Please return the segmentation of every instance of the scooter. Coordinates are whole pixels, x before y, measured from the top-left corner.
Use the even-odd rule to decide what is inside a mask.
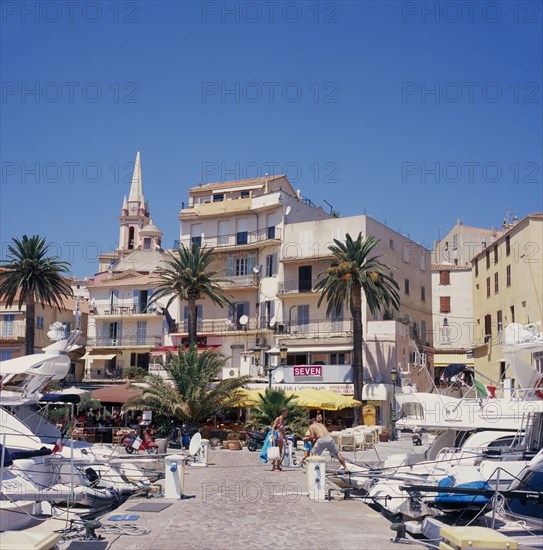
[[[149,454],[158,454],[158,446],[152,439],[150,433],[146,430],[143,435],[143,438],[139,437],[135,432],[131,433],[126,436],[123,441],[123,445],[125,446],[125,450],[128,454],[132,454],[135,451],[141,451],[145,450]]]
[[[422,433],[420,429],[414,429],[412,435],[412,441],[413,445],[418,446],[422,446]]]
[[[247,447],[249,451],[256,451],[262,447],[267,435],[267,432],[261,432],[250,430],[246,431],[247,437]]]

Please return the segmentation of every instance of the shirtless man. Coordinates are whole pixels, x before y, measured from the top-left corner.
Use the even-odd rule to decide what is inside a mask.
[[[320,456],[325,449],[327,449],[332,457],[336,457],[343,467],[344,473],[350,473],[343,457],[339,452],[328,430],[321,422],[322,418],[318,413],[315,423],[314,421],[309,427],[310,436],[314,443],[312,454]],[[341,471],[337,473],[343,473]]]

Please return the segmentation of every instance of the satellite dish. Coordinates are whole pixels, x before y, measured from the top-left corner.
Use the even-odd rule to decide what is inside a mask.
[[[381,374],[378,374],[375,379],[375,381],[378,385],[379,384],[382,382],[383,378]]]
[[[247,315],[242,315],[239,319],[239,323],[243,326],[247,325],[249,319]]]
[[[253,268],[253,272],[254,274],[258,274],[260,271],[260,266],[254,266]]]
[[[274,316],[270,319],[269,324],[270,328],[273,328],[275,325],[277,321],[276,317]]]
[[[291,206],[290,205],[286,207],[285,214],[286,215],[288,216],[290,214],[291,210]]]
[[[273,375],[273,381],[276,383],[280,383],[284,381],[284,371],[279,369],[280,370],[276,370]]]
[[[202,438],[200,433],[195,433],[192,437],[190,441],[189,448],[189,454],[192,456],[196,456],[199,451],[201,443]]]

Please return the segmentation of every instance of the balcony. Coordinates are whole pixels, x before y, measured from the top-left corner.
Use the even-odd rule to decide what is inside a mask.
[[[199,335],[215,335],[227,333],[251,331],[264,328],[259,326],[258,319],[254,317],[250,317],[247,324],[243,326],[238,322],[231,319],[210,319],[197,321],[197,331]],[[188,322],[181,322],[176,324],[175,333],[178,334],[188,334]]]
[[[352,320],[336,320],[324,319],[326,320],[297,321],[287,322],[284,326],[284,328],[279,330],[279,332],[283,331],[287,334],[293,336],[299,336],[320,338],[335,335],[348,335],[352,334]]]
[[[100,306],[90,306],[89,311],[90,314],[96,317],[104,316],[108,317],[137,316],[154,316],[163,314],[154,304],[146,307],[130,304],[128,305]]]
[[[193,241],[201,246],[205,246],[209,248],[224,249],[233,247],[237,249],[244,247],[253,247],[259,244],[269,244],[269,241],[281,241],[281,229],[273,226],[255,231],[244,231],[233,234],[197,237],[183,239],[174,241],[173,249],[178,249],[182,244],[186,247],[190,247]]]
[[[312,281],[296,280],[280,282],[278,286],[278,293],[282,298],[286,295],[295,295],[304,294],[321,293],[315,290],[315,286],[317,282],[317,278],[316,277],[311,280]]]
[[[159,347],[162,343],[162,336],[128,336],[124,337],[122,336],[118,338],[100,337],[90,337],[87,341],[87,347],[112,348],[130,348],[143,347],[150,348]]]
[[[228,277],[228,281],[220,284],[224,288],[232,289],[239,288],[246,288],[251,287],[258,288],[258,277],[255,273],[250,275]]]

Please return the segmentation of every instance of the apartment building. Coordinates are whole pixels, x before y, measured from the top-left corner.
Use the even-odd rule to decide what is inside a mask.
[[[511,226],[507,226],[505,232],[489,246],[474,256],[472,263],[472,279],[474,330],[474,358],[475,368],[486,376],[497,382],[510,375],[506,370],[506,364],[500,343],[502,330],[510,323],[541,323],[543,319],[542,305],[543,279],[543,213],[529,215]],[[541,371],[543,358],[539,357],[531,357]]]
[[[471,261],[473,257],[489,246],[503,234],[494,228],[488,229],[464,225],[460,218],[457,222],[441,240],[434,243],[432,274],[433,327],[435,348],[434,361],[436,382],[438,382],[442,369],[453,363],[459,363],[474,366],[472,347],[474,342],[472,280]]]

